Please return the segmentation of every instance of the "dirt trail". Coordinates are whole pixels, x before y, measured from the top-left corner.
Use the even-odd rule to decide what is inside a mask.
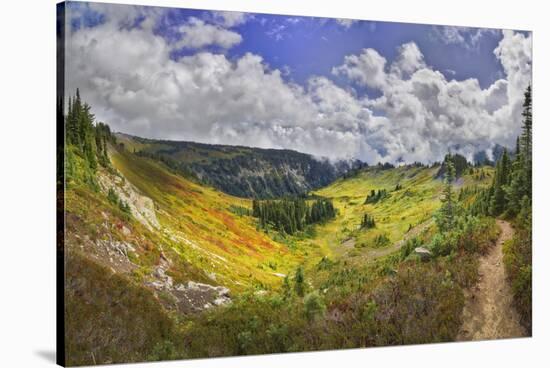
[[[488,254],[480,258],[480,264],[479,268],[480,278],[478,284],[466,294],[466,301],[463,311],[463,324],[457,337],[457,341],[485,340],[526,336],[526,332],[519,322],[519,317],[512,303],[512,293],[505,275],[502,250],[504,242],[513,236],[514,231],[508,222],[496,220],[502,232],[495,246],[490,249]]]

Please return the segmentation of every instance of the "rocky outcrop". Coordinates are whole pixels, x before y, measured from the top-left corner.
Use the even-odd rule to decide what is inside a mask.
[[[426,260],[430,259],[432,255],[431,251],[426,248],[422,247],[416,247],[414,251],[416,255],[418,255],[419,256],[421,260]]]
[[[116,175],[104,172],[99,172],[97,177],[101,189],[106,195],[110,188],[117,194],[119,198],[129,205],[132,216],[150,230],[156,229],[160,229],[160,224],[156,216],[154,203],[152,199],[139,193],[139,190],[134,186],[120,174]]]
[[[212,307],[225,305],[231,302],[230,291],[228,288],[221,286],[214,286],[207,284],[191,281],[189,281],[185,284],[175,284],[173,278],[166,273],[167,268],[170,265],[165,261],[161,261],[161,263],[153,272],[153,280],[146,282],[147,286],[152,287],[155,291],[164,293],[164,299],[170,299],[170,301],[163,300],[168,307],[176,307],[181,313],[195,313]]]

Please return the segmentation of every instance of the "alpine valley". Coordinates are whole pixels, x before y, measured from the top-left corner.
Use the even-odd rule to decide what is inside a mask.
[[[449,153],[437,163],[398,165],[352,161],[331,161],[295,151],[148,139],[111,131],[108,125],[95,121],[91,108],[77,93],[64,110],[62,102],[58,107],[58,123],[66,129],[66,146],[60,148],[60,212],[64,217],[65,305],[67,364],[74,365],[255,354],[525,336],[531,333],[530,167],[531,163],[530,88],[525,95],[525,123],[516,149],[501,148],[495,163],[484,158],[473,163],[457,153]],[[496,309],[504,322],[491,329],[489,312]]]

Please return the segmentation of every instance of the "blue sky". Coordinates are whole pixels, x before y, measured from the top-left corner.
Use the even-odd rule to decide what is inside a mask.
[[[243,42],[225,52],[232,58],[241,56],[248,52],[261,55],[270,66],[280,69],[289,67],[289,73],[285,77],[302,84],[312,75],[321,75],[333,78],[331,71],[332,67],[342,62],[345,55],[358,53],[364,48],[372,48],[391,61],[396,57],[398,45],[414,41],[423,52],[427,64],[442,72],[449,78],[461,79],[474,78],[478,79],[482,88],[486,88],[504,74],[502,67],[495,58],[493,52],[501,38],[498,33],[486,32],[475,45],[466,47],[460,43],[447,43],[438,35],[437,26],[432,25],[361,20],[356,21],[348,27],[341,27],[335,19],[300,16],[286,16],[254,13],[252,20],[232,28],[243,36]],[[207,20],[212,19],[211,11],[188,9],[168,9],[155,26],[154,32],[169,41],[174,41],[178,36],[172,28],[185,23],[189,16]],[[97,26],[105,21],[105,14],[86,8],[82,3],[72,3],[74,7],[82,7],[86,9],[82,17],[73,21],[73,28]],[[173,53],[175,57],[196,52],[192,49],[183,49]],[[479,28],[465,28],[462,32],[467,37],[477,32]],[[205,49],[223,52],[215,47]],[[138,18],[133,26],[137,26],[142,19]]]
[[[291,19],[299,19],[298,24],[289,23],[287,17],[269,16],[268,28],[274,29],[279,25],[286,26],[281,40],[273,42],[273,38],[265,34],[265,27],[255,21],[241,26],[245,41],[230,52],[241,53],[250,50],[263,56],[272,65],[278,68],[288,65],[291,71],[291,77],[301,84],[312,74],[331,76],[331,68],[342,62],[345,55],[358,53],[364,48],[373,48],[389,60],[393,60],[396,56],[398,46],[413,40],[423,52],[427,63],[442,71],[452,70],[456,72],[455,78],[464,79],[470,77],[478,78],[482,86],[486,86],[495,81],[497,73],[502,72],[501,66],[497,63],[492,52],[499,41],[499,37],[485,36],[478,49],[465,51],[462,46],[443,43],[433,35],[433,26],[382,22],[360,21],[353,24],[347,29],[340,26],[334,21],[324,21],[318,18],[298,17]]]
[[[249,51],[261,55],[269,65],[275,68],[290,68],[288,78],[303,84],[312,74],[332,77],[331,72],[332,67],[342,62],[344,56],[360,52],[364,48],[373,48],[389,60],[396,58],[398,45],[414,41],[424,53],[426,62],[449,77],[458,79],[475,78],[479,80],[481,87],[486,88],[504,74],[502,67],[495,58],[493,52],[501,38],[498,32],[488,32],[483,34],[478,43],[466,47],[460,43],[447,43],[438,35],[437,26],[420,24],[381,22],[362,20],[354,22],[349,28],[340,26],[337,21],[326,18],[261,14],[254,14],[254,19],[232,28],[243,36],[243,42],[227,51],[228,57],[238,57]],[[170,9],[154,31],[170,40],[175,36],[170,30],[171,26],[181,24],[190,17],[211,19],[211,11],[180,9]],[[478,28],[469,28],[462,31],[466,38],[477,32]],[[181,50],[181,53],[191,53],[195,50]]]
[[[122,131],[156,138],[187,139],[213,143],[240,144],[279,148],[291,148],[321,156],[378,160],[433,161],[453,147],[469,156],[480,150],[489,150],[495,143],[512,145],[520,128],[521,96],[531,77],[531,33],[488,29],[307,17],[85,3],[70,3],[70,16],[69,67],[73,81],[93,103],[97,116]]]

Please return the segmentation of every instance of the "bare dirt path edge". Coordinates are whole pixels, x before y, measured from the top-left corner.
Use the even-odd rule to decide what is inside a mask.
[[[490,249],[488,253],[480,258],[479,271],[480,276],[479,281],[472,289],[466,292],[466,299],[463,311],[463,324],[456,339],[458,341],[487,340],[491,339],[514,338],[527,336],[526,332],[519,322],[519,317],[513,305],[513,298],[511,289],[506,277],[503,261],[503,243],[513,237],[514,231],[508,222],[501,220],[497,220],[497,224],[501,229],[501,233],[495,245]]]

